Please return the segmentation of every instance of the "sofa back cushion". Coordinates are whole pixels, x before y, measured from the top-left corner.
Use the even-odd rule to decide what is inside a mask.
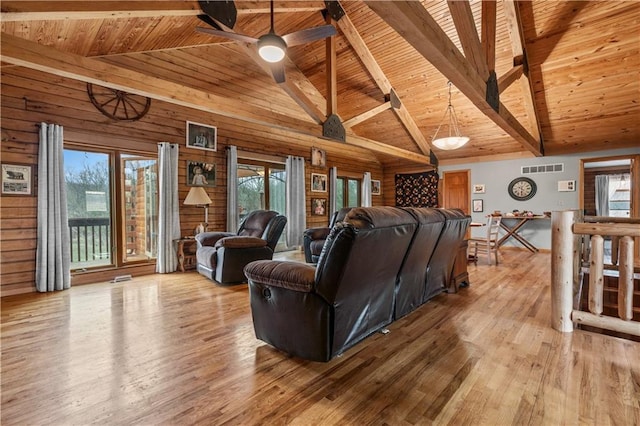
[[[262,238],[263,234],[269,223],[278,213],[274,211],[256,210],[248,214],[240,226],[238,233],[241,236],[248,236]]]
[[[471,221],[471,217],[464,214],[460,209],[438,209],[439,213],[443,215],[445,219],[445,224],[428,266],[427,277],[424,297],[422,302],[425,302],[448,287],[457,253],[466,233],[468,227]]]
[[[399,318],[413,311],[423,303],[428,266],[445,224],[445,217],[438,209],[428,208],[402,208],[416,219],[418,226],[400,271],[396,285],[395,319]]]
[[[334,308],[334,339],[332,347],[336,351],[341,352],[392,321],[396,277],[417,226],[416,220],[406,211],[393,207],[352,208],[342,223],[337,223],[329,235],[320,257],[316,271],[316,293],[325,299]]]

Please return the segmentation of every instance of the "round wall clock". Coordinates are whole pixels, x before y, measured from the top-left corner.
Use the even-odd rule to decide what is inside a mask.
[[[520,177],[511,181],[508,187],[508,191],[510,196],[514,199],[519,201],[523,201],[531,199],[536,193],[537,188],[536,184],[532,179],[525,177]]]

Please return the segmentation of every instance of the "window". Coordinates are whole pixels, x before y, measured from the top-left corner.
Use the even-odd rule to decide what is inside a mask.
[[[243,160],[238,165],[237,173],[238,179],[238,212],[240,221],[251,211],[262,209],[271,210],[284,214],[285,208],[286,173],[283,165],[279,164],[265,163],[249,160]],[[265,176],[268,176],[267,183],[265,186]]]
[[[249,212],[262,209],[275,211],[281,214],[285,214],[286,204],[286,173],[284,164],[266,163],[245,159],[238,163],[237,173],[238,185],[238,218],[240,223]],[[283,250],[286,246],[285,242],[285,235],[283,232],[275,251]],[[265,186],[265,176],[268,176],[267,183]]]
[[[157,173],[157,162],[155,158],[117,152],[99,152],[71,149],[64,149],[64,155],[71,252],[71,270],[110,266],[121,266],[127,263],[154,260],[157,253],[158,204]]]
[[[608,204],[609,206],[609,216],[616,217],[630,217],[631,200],[630,183],[630,174],[623,174],[621,175],[613,175],[609,176],[609,194],[611,194]]]
[[[346,177],[337,177],[336,194],[336,209],[340,209],[344,207],[356,207],[360,206],[360,195],[361,181],[358,179]]]

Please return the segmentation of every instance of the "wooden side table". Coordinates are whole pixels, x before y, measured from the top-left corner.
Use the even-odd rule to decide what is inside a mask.
[[[196,250],[197,246],[196,241],[194,237],[181,237],[183,238],[173,240],[177,244],[178,270],[182,272],[196,268]]]

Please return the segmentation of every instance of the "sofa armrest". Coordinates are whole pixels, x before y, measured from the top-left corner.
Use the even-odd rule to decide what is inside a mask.
[[[326,239],[328,236],[331,229],[332,228],[324,227],[320,227],[316,228],[310,228],[305,230],[304,232],[304,236],[307,237],[312,240]]]
[[[203,232],[205,233],[200,233],[196,235],[196,239],[200,247],[201,246],[215,246],[218,240],[228,237],[236,235],[237,234],[226,232]]]
[[[258,248],[267,246],[267,241],[261,238],[248,236],[239,236],[235,235],[219,239],[215,244],[216,248],[222,247],[227,248]]]
[[[296,262],[284,261],[261,260],[249,263],[244,269],[245,274],[249,280],[260,284],[287,289],[295,291],[309,293],[313,291],[315,283],[315,273],[316,271],[314,266]]]

